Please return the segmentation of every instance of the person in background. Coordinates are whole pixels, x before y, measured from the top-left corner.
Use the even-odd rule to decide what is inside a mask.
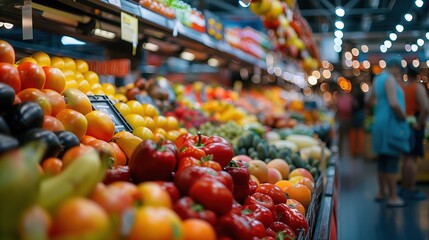
[[[399,120],[405,121],[406,117],[405,110],[405,100],[403,91],[399,83],[399,78],[402,81],[403,70],[401,64],[402,57],[393,57],[387,60],[387,69],[375,78],[372,90],[368,99],[369,104],[376,101],[374,116],[374,122],[372,130],[373,146],[374,153],[377,155],[377,164],[379,191],[375,199],[376,201],[381,202],[387,200],[387,207],[403,207],[405,204],[401,198],[397,195],[396,180],[396,175],[399,171],[399,167],[400,153],[389,144],[389,140],[391,136],[390,131],[395,130],[390,128],[388,123],[390,116],[394,116]]]
[[[351,95],[343,90],[339,90],[339,94],[336,98],[336,118],[338,125],[339,138],[339,142],[338,146],[339,146],[340,155],[344,154],[345,145],[345,141],[349,133],[351,123],[352,113],[352,105],[353,99]]]
[[[364,101],[365,95],[361,90],[359,84],[355,84],[353,87],[352,92],[353,99],[352,104],[352,115],[351,128],[349,133],[350,151],[351,155],[355,157],[364,152],[364,132],[363,128],[365,117],[365,109],[364,111],[365,99]]]
[[[424,194],[416,189],[417,161],[417,157],[423,157],[424,152],[423,147],[424,129],[426,124],[426,120],[429,113],[429,102],[425,87],[418,82],[418,70],[412,66],[409,66],[407,70],[408,80],[401,85],[405,95],[406,113],[409,118],[415,117],[414,128],[411,141],[414,146],[409,153],[404,154],[402,169],[402,188],[399,193],[404,199],[411,200],[422,200],[426,198]]]

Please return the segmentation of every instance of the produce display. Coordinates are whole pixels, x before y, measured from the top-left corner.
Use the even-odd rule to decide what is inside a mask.
[[[221,97],[204,101],[192,108],[173,98],[173,93],[156,85],[160,79],[140,80],[118,90],[113,84],[100,83],[96,73],[90,71],[84,61],[38,53],[15,62],[14,48],[5,41],[0,41],[0,192],[1,200],[0,239],[131,239],[295,239],[311,230],[306,217],[312,202],[316,202],[316,184],[321,174],[319,168],[329,155],[329,151],[315,135],[314,130],[297,127],[288,131],[264,126],[255,115]],[[116,123],[107,112],[94,110],[88,95],[108,95],[120,114],[132,128],[131,132],[114,130]],[[169,101],[174,109],[162,108]]]

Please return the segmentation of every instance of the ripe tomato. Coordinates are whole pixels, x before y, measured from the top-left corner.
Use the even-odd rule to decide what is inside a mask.
[[[305,216],[306,212],[306,209],[305,208],[301,203],[294,199],[288,199],[286,203],[286,204],[292,208],[294,208],[298,210]]]
[[[52,111],[52,108],[49,100],[45,93],[38,89],[34,88],[28,88],[23,90],[17,94],[21,101],[29,101],[37,103],[42,109],[44,113],[44,115],[51,115]]]
[[[113,151],[112,146],[105,141],[97,139],[96,140],[89,142],[88,145],[101,152],[105,152],[109,154],[113,157]]]
[[[21,88],[23,89],[30,88],[34,88],[41,89],[44,87],[46,80],[46,76],[44,71],[43,68],[34,63],[28,62],[24,62],[18,66],[18,69],[21,81]]]
[[[66,83],[66,79],[64,74],[60,69],[53,67],[48,66],[44,66],[43,69],[45,73],[46,77],[46,82],[44,88],[53,90],[59,93],[60,93],[64,90]]]
[[[108,239],[107,235],[109,231],[109,224],[110,226],[109,218],[105,210],[94,202],[88,199],[75,197],[67,200],[59,206],[53,219],[52,237],[55,239],[67,236],[71,239],[78,239],[82,236],[91,234],[94,238],[90,239]]]
[[[286,203],[287,199],[286,195],[280,188],[273,184],[267,183],[262,183],[264,184],[260,184],[256,190],[256,192],[259,192],[265,194],[269,196],[273,199],[274,203],[275,204]]]
[[[1,40],[0,41],[0,63],[5,63],[14,64],[15,62],[15,53],[13,48],[8,42]]]
[[[216,240],[216,233],[212,226],[207,222],[203,220],[197,219],[188,219],[182,222],[182,224],[184,236],[183,240],[197,240],[201,239],[208,240]]]
[[[103,208],[108,214],[116,217],[120,217],[125,211],[133,206],[134,199],[131,194],[130,196],[127,191],[117,187],[111,187],[110,185],[104,188],[96,188],[90,197],[93,201]]]
[[[127,240],[135,240],[158,239],[169,239],[174,240],[183,239],[183,233],[181,220],[175,212],[167,208],[146,206],[141,208],[137,209],[132,227]]]
[[[7,84],[12,87],[15,91],[15,93],[18,93],[21,89],[21,82],[18,69],[12,64],[8,63],[1,63],[0,61],[0,82]]]
[[[112,187],[120,189],[123,191],[127,192],[128,195],[132,196],[132,197],[134,201],[138,201],[140,198],[140,193],[136,185],[133,184],[129,182],[122,181],[118,181],[107,185],[110,187]]]
[[[110,141],[112,138],[114,134],[115,128],[114,123],[110,116],[102,111],[94,110],[85,115],[85,119],[86,118],[88,122],[88,126],[86,134],[94,137],[98,139],[106,141]]]
[[[63,166],[63,162],[60,159],[52,157],[53,158],[48,158],[44,160],[41,166],[46,175],[50,176],[59,174],[61,171]]]
[[[61,110],[65,109],[66,106],[65,101],[62,95],[57,92],[53,90],[47,89],[43,89],[42,92],[44,92],[46,95],[50,103],[51,107],[51,114],[52,116],[56,116]]]
[[[43,129],[49,130],[53,132],[65,130],[63,125],[58,119],[54,117],[49,115],[45,115],[44,118],[43,125]]]
[[[73,133],[77,136],[80,141],[86,133],[87,129],[88,123],[84,115],[74,110],[70,109],[62,109],[56,116],[56,118],[60,120],[63,124],[65,128],[65,130],[69,131]]]

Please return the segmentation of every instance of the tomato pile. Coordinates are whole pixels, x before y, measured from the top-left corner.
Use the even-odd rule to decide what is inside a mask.
[[[141,103],[135,100],[117,102],[115,106],[133,128],[133,132],[115,132],[114,122],[106,112],[93,110],[88,94],[106,94],[112,99],[123,99],[111,85],[100,84],[96,73],[90,71],[86,62],[69,58],[51,57],[43,53],[37,53],[16,62],[13,47],[6,42],[0,40],[0,177],[0,239],[7,239],[53,239],[185,239],[296,239],[300,232],[307,232],[309,227],[305,215],[311,201],[315,181],[313,175],[304,168],[297,168],[291,171],[285,160],[277,159],[267,163],[242,155],[235,155],[232,144],[220,136],[209,136],[199,133],[193,135],[187,132],[173,116],[163,117],[153,105]]]

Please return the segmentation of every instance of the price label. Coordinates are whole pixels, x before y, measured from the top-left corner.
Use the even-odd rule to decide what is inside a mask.
[[[121,8],[121,1],[119,0],[108,0],[109,3],[118,7]]]
[[[31,0],[25,0],[23,5],[22,8],[22,28],[23,40],[29,40],[33,39],[33,30],[32,11],[32,4]]]
[[[114,123],[115,127],[115,132],[126,131],[131,132],[132,130],[131,126],[130,126],[124,118],[115,107],[107,96],[101,95],[97,95],[93,96],[88,96],[89,99],[93,108],[93,109],[104,112],[105,113],[110,116]]]
[[[126,13],[122,12],[121,13],[121,36],[122,40],[135,44],[138,42],[138,19]]]

